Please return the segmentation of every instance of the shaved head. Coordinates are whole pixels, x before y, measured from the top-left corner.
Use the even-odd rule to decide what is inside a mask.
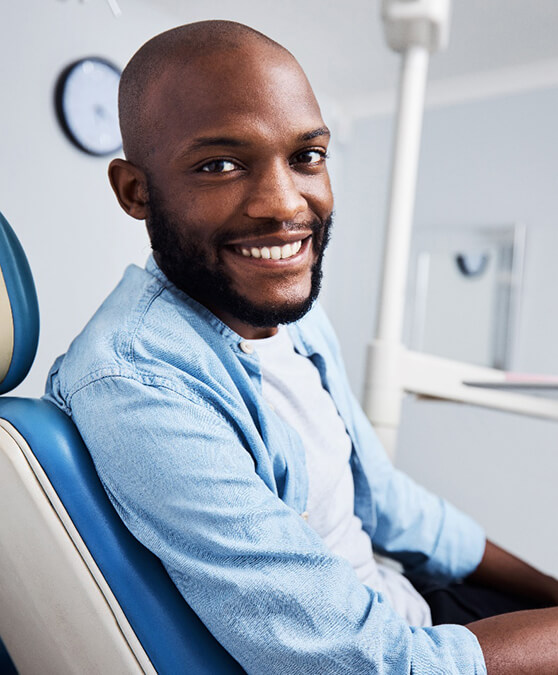
[[[159,122],[150,105],[150,94],[155,83],[159,82],[167,70],[175,66],[183,67],[221,55],[231,60],[242,59],[242,55],[257,49],[263,53],[267,50],[296,62],[288,50],[261,33],[245,25],[230,21],[212,20],[184,25],[159,34],[144,44],[132,58],[122,73],[119,89],[119,115],[124,153],[129,161],[145,169],[149,157],[155,150],[152,130]],[[183,85],[188,86],[187,80]]]

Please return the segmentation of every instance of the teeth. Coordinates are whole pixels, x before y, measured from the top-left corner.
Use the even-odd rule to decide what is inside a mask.
[[[269,247],[265,246],[261,247],[253,247],[251,248],[241,247],[237,249],[243,256],[248,257],[267,259],[277,260],[290,258],[298,253],[302,246],[302,241],[300,240],[290,244],[286,244],[282,246],[275,246]]]

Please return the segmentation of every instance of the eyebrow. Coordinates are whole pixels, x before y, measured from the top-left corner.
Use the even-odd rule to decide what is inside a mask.
[[[236,147],[244,147],[250,144],[249,143],[230,137],[219,137],[199,137],[193,140],[188,146],[187,151],[190,152],[207,147],[223,146]]]
[[[187,148],[187,152],[191,152],[209,147],[225,146],[230,147],[248,147],[250,143],[233,137],[219,136],[206,136],[194,139]],[[326,127],[320,127],[311,131],[302,134],[297,138],[301,142],[305,142],[321,136],[330,136],[330,130]]]
[[[325,136],[330,137],[331,135],[330,130],[324,126],[303,134],[299,137],[301,141],[309,141],[313,139],[321,136]]]

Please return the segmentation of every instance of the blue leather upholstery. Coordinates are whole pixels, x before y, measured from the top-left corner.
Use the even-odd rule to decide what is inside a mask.
[[[193,675],[240,674],[245,672],[213,637],[184,600],[159,561],[130,534],[111,505],[97,475],[91,458],[76,428],[68,417],[49,401],[8,397],[0,397],[0,418],[7,420],[25,439],[50,481],[120,605],[155,669],[163,675],[186,673]],[[33,360],[38,339],[39,321],[37,300],[30,270],[24,253],[14,233],[0,213],[0,264],[9,294],[15,327],[15,341],[13,361],[0,389],[2,393],[17,385],[25,376]],[[0,640],[0,672],[10,672],[9,663]]]
[[[96,473],[92,460],[71,420],[49,401],[3,397],[0,401],[0,417],[10,422],[27,441],[56,491],[157,671],[174,675],[180,673],[205,675],[244,673],[242,669],[212,636],[184,600],[157,558],[141,545],[125,527],[110,503]]]
[[[37,297],[30,268],[23,250],[15,234],[2,214],[0,212],[0,265],[8,293],[12,312],[14,333],[14,348],[10,367],[4,379],[0,383],[0,394],[6,393],[16,387],[26,376],[33,362],[36,352],[39,334],[39,311]]]

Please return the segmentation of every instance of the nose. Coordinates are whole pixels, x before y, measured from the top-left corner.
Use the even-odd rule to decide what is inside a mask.
[[[246,215],[252,218],[263,218],[283,222],[294,220],[296,216],[308,209],[308,202],[300,190],[293,170],[290,165],[278,160],[262,170],[254,174],[254,180],[250,182],[249,192],[245,206]]]

